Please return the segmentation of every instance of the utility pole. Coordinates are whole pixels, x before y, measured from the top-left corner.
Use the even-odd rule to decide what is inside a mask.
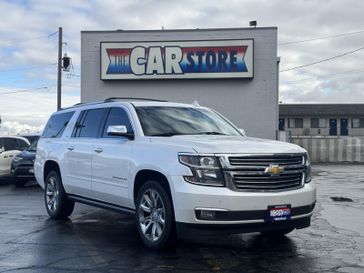
[[[62,76],[62,47],[63,43],[62,40],[62,27],[59,27],[58,34],[58,57],[57,76],[57,111],[61,109],[61,94]]]

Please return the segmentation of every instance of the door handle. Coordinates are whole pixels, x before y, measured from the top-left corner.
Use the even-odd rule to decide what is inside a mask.
[[[76,148],[72,146],[71,146],[67,148],[69,151],[72,151]]]
[[[103,149],[101,148],[97,148],[93,150],[98,153],[104,152],[103,151]]]

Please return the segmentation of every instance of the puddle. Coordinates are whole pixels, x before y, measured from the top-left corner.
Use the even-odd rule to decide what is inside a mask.
[[[354,202],[351,198],[343,197],[330,197],[330,199],[336,202]]]

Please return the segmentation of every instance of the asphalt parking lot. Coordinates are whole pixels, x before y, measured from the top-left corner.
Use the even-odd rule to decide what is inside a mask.
[[[42,190],[33,183],[21,189],[16,188],[5,181],[0,182],[0,272],[148,272],[322,272],[364,272],[364,165],[315,165],[314,170],[314,180],[318,188],[318,200],[311,227],[307,229],[294,231],[286,237],[279,239],[268,239],[257,234],[251,234],[185,239],[179,241],[175,249],[161,252],[153,252],[143,247],[137,237],[133,219],[115,213],[77,204],[76,209],[69,220],[56,222],[48,219],[44,208]]]

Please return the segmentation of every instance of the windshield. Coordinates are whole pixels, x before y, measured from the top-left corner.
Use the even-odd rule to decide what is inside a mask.
[[[35,152],[36,152],[36,151],[38,140],[37,140],[31,144],[28,148],[28,151]]]
[[[145,136],[162,136],[185,135],[197,135],[201,134],[220,135],[227,135],[242,136],[239,132],[223,118],[211,110],[198,108],[186,107],[167,107],[146,106],[142,107],[136,107],[136,111],[138,115]]]

